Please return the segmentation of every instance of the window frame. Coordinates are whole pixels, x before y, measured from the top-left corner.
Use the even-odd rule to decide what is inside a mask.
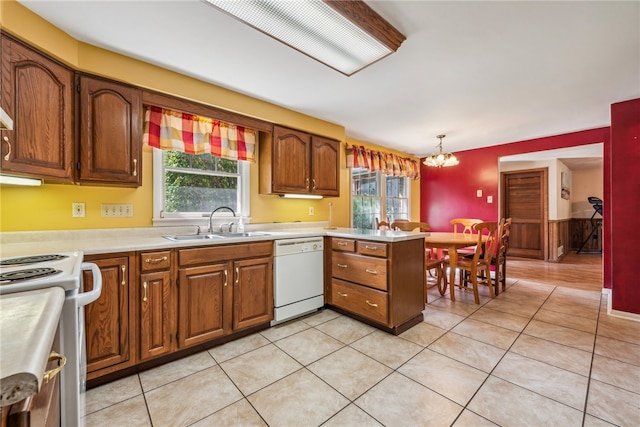
[[[378,188],[378,194],[375,196],[354,196],[357,197],[369,197],[379,199],[380,208],[379,221],[387,221],[387,198],[392,199],[400,199],[397,197],[387,197],[387,178],[404,179],[404,186],[407,194],[402,199],[406,199],[407,203],[407,207],[406,218],[401,215],[390,220],[401,219],[409,219],[411,211],[411,187],[410,178],[406,177],[398,177],[386,175],[380,171],[368,171],[371,174],[375,174],[379,183]],[[351,227],[354,227],[354,212],[353,208],[354,198],[353,190],[354,170],[359,171],[367,171],[365,168],[352,168],[350,175],[350,204],[351,208],[350,223]],[[375,223],[373,223],[373,229],[375,229]]]

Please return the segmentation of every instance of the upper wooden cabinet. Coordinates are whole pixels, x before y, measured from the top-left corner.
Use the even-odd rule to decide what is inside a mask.
[[[95,183],[137,186],[141,185],[142,164],[141,159],[142,131],[142,93],[139,89],[112,81],[81,75],[79,79],[80,96],[78,120],[80,124],[79,147],[79,162],[78,181],[82,183]]]
[[[2,130],[2,154],[0,161],[2,172],[43,178],[56,182],[73,182],[74,136],[74,71],[2,33],[2,68],[1,75],[2,107],[14,120],[14,130]]]
[[[260,192],[264,194],[313,194],[327,196],[339,196],[339,142],[334,140],[295,130],[274,126],[273,135],[261,134],[260,145]]]

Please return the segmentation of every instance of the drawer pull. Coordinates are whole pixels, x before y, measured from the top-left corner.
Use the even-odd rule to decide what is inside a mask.
[[[4,143],[5,141],[8,147],[8,151],[6,155],[4,156],[4,160],[9,161],[11,155],[12,149],[11,144],[8,137],[4,135],[3,139]]]
[[[339,246],[347,246],[348,244],[349,243],[342,241],[340,241],[336,244]]]
[[[66,364],[67,358],[54,351],[52,351],[49,356],[48,360],[49,362],[53,361],[58,360],[59,362],[57,367],[48,371],[45,371],[43,377],[43,383],[47,383],[53,379],[63,368]]]
[[[133,172],[133,176],[137,176],[138,172],[137,174],[137,159],[133,159],[133,164],[134,168]]]
[[[348,267],[347,264],[342,264],[338,263],[337,266],[341,268],[346,268]]]
[[[373,246],[365,245],[365,249],[374,250],[378,250],[378,247],[377,246]]]
[[[124,265],[122,265],[121,268],[123,276],[122,277],[121,285],[124,286],[126,285],[125,274],[126,270],[126,266]]]
[[[224,285],[226,288],[228,281],[228,272],[226,268],[224,271]]]
[[[348,295],[349,294],[338,292],[337,293],[338,295],[342,297],[347,297]]]
[[[366,272],[373,275],[377,275],[379,271],[370,269],[365,269]]]
[[[366,300],[366,302],[369,306],[376,307],[377,309],[378,305],[379,304],[373,303],[372,303],[368,300]]]
[[[144,293],[143,300],[145,302],[149,301],[148,300],[147,292],[147,288],[148,286],[146,280],[143,284]]]
[[[149,258],[145,259],[145,262],[148,263],[159,263],[167,260],[169,258],[166,256],[164,256],[160,258]]]
[[[239,282],[239,269],[237,266],[235,270],[236,276],[235,283],[238,284]]]

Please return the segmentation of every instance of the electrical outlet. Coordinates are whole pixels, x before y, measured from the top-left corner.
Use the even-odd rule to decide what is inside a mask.
[[[76,202],[72,203],[72,217],[78,218],[82,218],[85,217],[85,203],[79,202]]]
[[[487,196],[487,203],[493,203],[493,197],[491,196]]]
[[[101,216],[105,218],[124,217],[133,217],[133,204],[101,204]]]
[[[482,191],[483,190],[479,189],[477,191],[477,196],[478,198],[482,197]]]
[[[308,215],[311,216],[313,216],[315,212],[314,211],[314,207],[309,207],[308,211]]]

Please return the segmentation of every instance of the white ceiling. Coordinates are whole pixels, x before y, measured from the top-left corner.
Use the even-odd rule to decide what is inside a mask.
[[[408,37],[397,52],[348,78],[343,75],[242,24],[199,0],[94,1],[18,0],[22,4],[77,39],[344,126],[349,137],[424,157],[435,149],[438,134],[448,134],[443,143],[446,151],[458,151],[610,125],[610,103],[640,97],[640,1],[530,1],[467,2],[451,1],[366,1],[372,8]]]

